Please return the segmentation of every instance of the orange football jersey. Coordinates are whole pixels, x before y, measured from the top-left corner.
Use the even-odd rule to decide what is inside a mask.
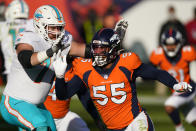
[[[164,70],[168,72],[179,82],[180,82],[184,81],[189,83],[190,82],[189,67],[189,63],[192,61],[196,60],[196,52],[193,47],[189,46],[184,46],[181,51],[181,57],[179,61],[176,64],[169,62],[164,53],[164,52],[163,48],[160,47],[154,50],[151,55],[150,58],[151,63],[155,65],[155,66],[159,66],[162,70]]]
[[[44,103],[45,107],[50,111],[54,119],[55,118],[61,118],[65,116],[69,110],[70,104],[70,100],[72,99],[62,100],[58,100],[56,96],[55,89],[55,80],[53,83],[53,86],[50,91],[47,97],[45,102]],[[73,76],[72,70],[67,71],[65,74],[65,78],[64,76],[65,81],[69,81]]]
[[[137,98],[135,82],[135,77],[133,80],[132,77],[134,69],[138,68],[141,64],[139,57],[133,53],[129,52],[121,54],[119,58],[114,63],[110,70],[102,70],[101,74],[100,71],[92,66],[92,60],[88,59],[78,58],[73,61],[73,69],[75,74],[81,78],[89,89],[91,98],[103,120],[106,125],[108,129],[120,129],[125,127],[129,125],[132,121],[142,110]]]

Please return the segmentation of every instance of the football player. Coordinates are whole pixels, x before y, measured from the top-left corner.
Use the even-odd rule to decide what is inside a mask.
[[[56,59],[53,64],[56,76],[57,77],[55,86],[56,90],[57,98],[62,100],[68,98],[72,96],[80,89],[83,84],[85,84],[89,91],[91,98],[108,130],[115,131],[129,130],[130,131],[143,129],[141,130],[145,131],[153,131],[154,129],[152,122],[150,118],[147,114],[142,108],[137,98],[136,88],[135,81],[137,77],[142,77],[148,79],[153,79],[158,80],[166,85],[171,88],[181,92],[186,91],[191,91],[192,87],[185,82],[178,83],[171,75],[165,71],[159,70],[148,65],[142,63],[138,56],[132,52],[121,53],[120,46],[120,39],[118,34],[114,30],[107,28],[103,28],[96,33],[93,38],[91,43],[92,59],[77,58],[72,62],[73,66],[73,71],[74,77],[69,81],[65,83],[64,77],[64,73],[66,69],[67,64],[65,55],[62,59],[61,55],[61,51],[58,52]]]
[[[44,104],[45,104],[46,108],[50,111],[55,121],[56,125],[58,131],[66,131],[64,130],[73,131],[85,131],[89,130],[85,123],[76,113],[72,112],[69,110],[70,102],[71,99],[62,100],[58,100],[56,97],[56,93],[54,83],[55,85],[55,81],[54,80],[53,86],[49,93],[47,98]],[[101,131],[105,130],[105,127],[96,110],[88,93],[86,88],[81,88],[77,93],[78,97],[82,103],[85,108],[92,117],[94,121],[97,126]],[[117,31],[120,36],[121,40],[123,40],[128,24],[126,20],[121,19],[116,25],[114,29],[116,31]],[[64,79],[67,81],[71,79],[73,75],[72,72],[71,68],[70,70],[69,69],[65,74]],[[75,43],[74,42],[75,46],[71,46],[70,53],[71,55],[71,52],[73,56],[73,52],[72,48],[76,48],[77,44]],[[91,57],[87,55],[90,54],[92,54],[87,52],[86,53],[86,57]],[[81,45],[82,49],[80,51],[84,49],[83,45]],[[91,50],[87,49],[86,51],[90,51]],[[77,55],[82,55],[83,53],[79,54]],[[69,67],[73,65],[69,64]],[[73,45],[73,44],[74,43],[70,44]],[[87,47],[86,48],[90,48],[88,47]]]
[[[195,91],[195,83],[191,80],[190,76],[189,72],[190,74],[189,66],[191,62],[196,60],[196,52],[193,47],[189,45],[183,46],[183,40],[182,35],[178,30],[174,28],[171,28],[164,31],[161,37],[161,47],[158,48],[153,51],[150,57],[150,60],[153,65],[157,66],[171,74],[178,82],[182,82],[184,81],[188,83],[193,87],[193,91],[188,93],[180,93],[176,92],[173,90],[171,90],[172,94],[165,102],[165,109],[174,124],[176,128],[176,131],[184,131],[184,128],[181,121],[179,113],[179,108],[183,106],[183,110],[182,111],[184,115],[187,122],[192,124],[196,127],[196,108],[194,103]]]
[[[16,39],[15,44],[15,52],[13,58],[13,62],[11,68],[11,73],[9,74],[9,78],[2,96],[0,107],[1,114],[5,121],[6,121],[10,124],[20,127],[27,130],[45,131],[49,130],[56,131],[55,123],[50,112],[45,108],[43,103],[45,100],[50,90],[51,85],[54,79],[55,74],[52,68],[52,55],[60,49],[66,54],[70,51],[70,44],[72,40],[72,35],[64,30],[65,22],[63,17],[61,11],[54,6],[50,5],[43,5],[36,10],[34,14],[33,24],[36,32],[30,31],[25,31],[19,34]]]
[[[84,50],[79,50],[75,48],[70,47],[71,42],[73,47],[77,47],[72,42],[72,35],[64,30],[65,22],[61,12],[55,7],[51,5],[45,5],[38,8],[35,12],[33,21],[35,32],[28,30],[20,33],[16,39],[15,46],[16,50],[13,57],[13,63],[11,67],[11,73],[9,77],[9,80],[4,90],[0,106],[2,117],[10,124],[15,125],[24,129],[29,130],[40,130],[44,131],[49,130],[56,130],[55,124],[51,114],[44,106],[43,104],[50,90],[51,85],[54,79],[54,73],[52,65],[53,59],[53,55],[59,50],[61,50],[65,56],[70,50],[70,54],[74,54],[75,51],[77,55],[84,55],[84,51],[88,52],[90,48],[83,48],[84,44],[80,47]]]
[[[56,96],[55,86],[55,82],[54,80],[53,86],[50,91],[46,100],[44,103],[44,104],[46,107],[51,113],[53,117],[58,131],[89,131],[89,129],[86,124],[79,115],[71,111],[70,110],[70,102],[71,98],[64,100],[58,100]],[[103,123],[100,122],[102,122],[95,107],[90,98],[88,91],[83,86],[77,93],[78,97],[85,108],[92,117],[94,120],[98,128],[103,131],[104,127]],[[70,70],[66,71],[64,78],[67,82],[68,81],[73,77],[72,71],[72,68],[69,67]]]
[[[7,80],[7,76],[10,72],[10,69],[13,58],[14,52],[14,42],[16,38],[17,34],[27,29],[32,28],[33,28],[32,21],[30,20],[28,20],[29,12],[29,8],[25,1],[23,0],[13,0],[8,6],[6,9],[5,14],[6,22],[1,23],[0,37],[1,41],[1,48],[3,53],[5,64],[5,70],[3,73],[5,80]]]

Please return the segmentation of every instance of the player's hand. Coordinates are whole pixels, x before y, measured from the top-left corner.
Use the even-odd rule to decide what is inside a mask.
[[[53,57],[54,57],[53,67],[57,78],[64,78],[64,76],[67,66],[66,56],[67,57],[65,54],[62,58],[61,54],[61,50],[59,50],[57,54],[55,53]]]
[[[179,82],[179,83],[174,85],[173,88],[176,92],[192,92],[192,86],[190,85],[186,82]]]
[[[62,32],[58,37],[53,44],[54,45],[56,45],[61,44],[61,40],[64,38],[65,32]]]
[[[54,43],[53,41],[52,47],[47,50],[46,53],[48,57],[52,57],[54,53],[57,53],[61,48],[62,50],[63,46],[61,43],[63,42],[61,42],[64,37],[64,35],[66,34],[62,33],[61,34],[55,41]]]
[[[62,48],[61,49],[63,57],[64,55],[68,55],[69,52],[71,48],[71,43],[70,39],[71,39],[68,35],[64,35],[63,39],[61,41]]]
[[[60,50],[62,47],[62,46],[61,42],[64,37],[65,33],[63,31],[53,43],[51,48],[53,52],[53,53],[57,53],[59,49]]]
[[[125,33],[128,27],[128,21],[123,19],[120,20],[116,23],[114,31],[116,31],[119,36],[120,36],[120,40],[122,41],[125,35]]]

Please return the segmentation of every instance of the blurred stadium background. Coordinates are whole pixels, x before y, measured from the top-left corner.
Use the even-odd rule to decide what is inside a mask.
[[[66,29],[73,34],[75,40],[80,42],[84,42],[84,41],[80,33],[80,27],[82,22],[78,20],[88,19],[87,15],[90,10],[94,9],[97,13],[98,17],[102,17],[108,8],[113,8],[115,16],[119,18],[122,17],[129,21],[129,26],[125,37],[123,46],[127,49],[135,52],[139,55],[143,62],[148,63],[148,57],[153,49],[158,45],[158,38],[159,30],[161,26],[168,18],[168,14],[167,10],[170,5],[174,6],[176,10],[176,14],[177,18],[185,24],[193,18],[193,11],[196,6],[196,0],[26,0],[26,1],[30,8],[30,18],[32,18],[33,14],[37,7],[44,4],[51,4],[57,6],[63,13],[65,18],[66,24]],[[156,85],[154,81],[148,81],[138,80],[137,84],[138,90],[138,97],[141,103],[152,119],[154,123],[156,131],[173,131],[174,129],[170,119],[169,119],[164,110],[163,104],[165,100],[169,94],[168,90],[161,91],[157,93]],[[87,123],[91,131],[98,131],[91,117],[87,113],[82,106],[76,97],[74,97],[71,102],[71,110],[79,114]],[[8,125],[0,116],[0,131],[15,131],[18,129],[16,127]],[[0,0],[0,20],[3,21],[4,20],[3,13],[5,8],[11,0]],[[185,127],[187,131],[193,131],[196,129],[184,122],[184,118],[182,117]],[[4,85],[2,85],[0,89],[0,94],[1,96]],[[195,79],[196,75],[191,76]]]

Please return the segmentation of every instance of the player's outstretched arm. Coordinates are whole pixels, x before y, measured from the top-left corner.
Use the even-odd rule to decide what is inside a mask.
[[[167,71],[157,69],[154,67],[150,65],[146,64],[142,64],[141,66],[134,71],[134,75],[137,77],[139,76],[145,79],[159,80],[157,81],[159,81],[168,87],[175,90],[175,91],[180,92],[190,92],[192,91],[192,87],[187,83],[186,82],[182,82],[178,83],[174,77],[170,75]]]
[[[31,45],[27,43],[18,43],[16,47],[16,51],[18,56],[19,63],[20,62],[24,68],[31,68],[31,67],[39,64],[44,61],[50,57],[52,57],[55,52],[56,54],[58,50],[62,48],[61,44],[60,42],[63,36],[62,34],[61,36],[59,36],[56,42],[56,43],[53,44],[52,47],[44,51],[36,52],[34,52],[34,50],[32,46],[33,45]]]

